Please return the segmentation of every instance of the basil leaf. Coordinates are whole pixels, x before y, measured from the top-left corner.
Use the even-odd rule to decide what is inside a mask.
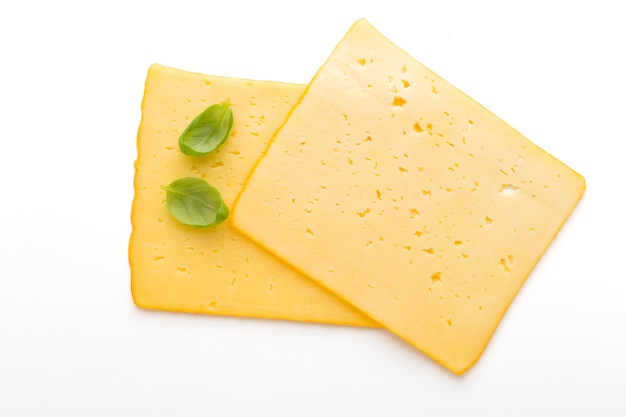
[[[203,156],[215,150],[226,141],[233,124],[233,115],[229,98],[224,103],[212,105],[206,109],[192,121],[179,138],[179,148],[183,154],[191,156]]]
[[[161,186],[166,192],[166,203],[168,210],[173,217],[183,224],[201,228],[217,225],[229,217],[229,209],[222,200],[219,191],[200,178],[185,177],[177,180],[166,186]]]

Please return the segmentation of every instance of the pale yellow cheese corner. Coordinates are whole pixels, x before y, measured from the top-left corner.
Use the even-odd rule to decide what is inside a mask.
[[[355,24],[323,65],[247,181],[232,214],[233,225],[246,234],[454,372],[463,373],[479,358],[509,304],[584,192],[585,183],[583,178],[390,42],[362,19]]]
[[[212,229],[198,229],[180,224],[167,211],[164,191],[159,187],[185,176],[203,178],[219,189],[226,204],[231,206],[252,166],[265,149],[269,139],[305,89],[300,85],[227,78],[191,73],[156,65],[148,71],[142,108],[142,118],[137,139],[138,155],[134,182],[135,194],[132,209],[132,232],[129,249],[133,298],[138,306],[152,309],[320,322],[366,326],[375,326],[374,322],[335,296],[315,284],[237,231],[226,222]],[[229,97],[234,112],[234,124],[228,141],[215,153],[202,158],[184,156],[178,149],[178,137],[193,118],[210,105],[222,102]]]

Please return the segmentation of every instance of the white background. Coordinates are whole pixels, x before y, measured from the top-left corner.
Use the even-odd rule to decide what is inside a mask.
[[[624,151],[626,112],[625,15],[617,1],[436,2],[432,1],[321,2],[232,1],[80,2],[2,2],[0,9],[0,416],[406,416],[626,416],[626,367],[626,248]],[[132,304],[127,256],[136,136],[146,70],[153,63],[217,75],[307,83],[353,22],[363,16],[391,40],[587,178],[586,195],[514,301],[478,364],[463,376],[457,377],[385,331],[284,322],[141,311]]]

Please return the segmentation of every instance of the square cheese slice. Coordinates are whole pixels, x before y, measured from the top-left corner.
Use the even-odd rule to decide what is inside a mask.
[[[322,285],[341,296],[380,323],[456,373],[462,373],[477,361],[509,304],[584,192],[585,182],[581,176],[522,136],[514,129],[391,43],[363,19],[353,26],[319,71],[252,173],[236,203],[232,219],[234,226]]]
[[[198,229],[178,223],[167,211],[164,191],[159,187],[186,176],[203,178],[219,190],[226,204],[231,207],[253,165],[265,149],[272,134],[280,125],[304,90],[302,85],[257,81],[203,75],[155,65],[148,72],[142,106],[142,117],[137,138],[138,156],[135,166],[135,195],[132,207],[132,232],[129,249],[133,299],[139,307],[194,313],[205,313],[320,322],[367,326],[375,326],[374,322],[326,290],[320,287],[234,229],[227,221],[211,229]],[[201,158],[185,156],[178,150],[178,137],[194,117],[210,105],[221,102],[230,97],[235,122],[227,142],[213,154]]]

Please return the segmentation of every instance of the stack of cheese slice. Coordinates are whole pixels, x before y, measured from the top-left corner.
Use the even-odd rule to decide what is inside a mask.
[[[352,27],[307,87],[210,77],[153,67],[148,78],[140,131],[131,245],[132,285],[136,302],[144,307],[375,326],[375,321],[409,342],[457,374],[465,371],[478,359],[505,311],[528,275],[584,192],[584,179],[391,43],[362,19]],[[167,214],[160,186],[184,175],[204,177],[224,193],[226,204],[234,204],[230,224],[208,230],[195,230],[176,223]],[[181,155],[175,141],[190,120],[206,106],[230,96],[236,121],[230,139],[218,153],[200,161]],[[362,312],[365,316],[335,297],[332,292]]]

